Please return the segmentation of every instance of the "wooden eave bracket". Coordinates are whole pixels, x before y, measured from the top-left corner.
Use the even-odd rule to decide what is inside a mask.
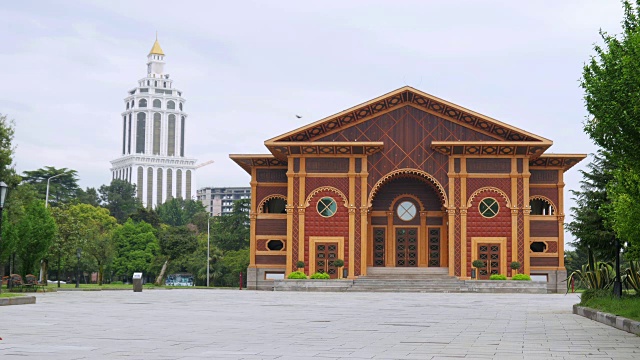
[[[534,159],[540,157],[554,142],[547,140],[545,141],[434,141],[430,144],[432,149],[445,155],[452,156],[458,155],[463,156],[525,156]]]
[[[378,152],[384,150],[384,142],[311,142],[276,142],[266,141],[265,145],[277,159],[286,160],[289,156],[304,155],[317,155],[321,156],[344,155],[370,155]]]

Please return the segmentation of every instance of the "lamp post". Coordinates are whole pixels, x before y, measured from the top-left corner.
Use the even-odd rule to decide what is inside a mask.
[[[64,174],[65,173],[61,173],[56,175],[55,175],[48,178],[47,181],[46,193],[45,202],[45,208],[47,208],[48,204],[49,189],[50,181],[51,179],[55,178]]]
[[[81,248],[77,248],[77,258],[76,277],[76,282],[75,287],[78,288],[79,288],[80,267],[80,261],[82,249]]]
[[[616,252],[616,264],[615,262],[616,270],[616,275],[614,283],[614,296],[618,298],[621,298],[622,294],[622,288],[620,268],[620,259],[621,245],[619,239],[616,238],[615,242]]]
[[[2,214],[5,200],[8,188],[8,187],[4,182],[0,181],[0,249],[1,251],[2,241]],[[1,292],[1,279],[0,281],[0,294]],[[4,267],[4,265],[0,264],[1,265]]]

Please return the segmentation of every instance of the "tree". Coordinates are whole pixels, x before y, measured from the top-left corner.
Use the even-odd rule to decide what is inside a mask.
[[[194,232],[190,230],[185,226],[178,227],[166,227],[160,231],[159,240],[160,252],[165,258],[165,260],[159,275],[156,280],[156,285],[161,285],[168,265],[171,261],[190,254],[196,251],[198,245],[196,236]]]
[[[95,260],[98,267],[98,284],[102,285],[104,274],[104,268],[111,260],[115,254],[115,246],[112,237],[112,233],[118,226],[116,219],[110,215],[107,209],[94,206],[87,204],[80,204],[69,207],[69,211],[72,218],[78,219],[80,226],[80,234],[85,239],[82,246],[83,250]]]
[[[249,263],[249,249],[246,249],[226,251],[221,262],[222,272],[223,274],[218,281],[218,285],[225,286],[239,286],[239,276],[241,272],[246,281],[246,273]]]
[[[231,213],[221,215],[215,218],[213,233],[214,241],[219,248],[226,251],[231,250],[238,250],[246,248],[249,246],[250,235],[248,209],[250,208],[250,200],[244,199],[235,202]]]
[[[51,208],[51,213],[57,226],[58,232],[51,245],[47,259],[47,264],[51,258],[56,260],[58,286],[61,279],[60,271],[69,263],[72,262],[76,249],[84,245],[85,235],[86,230],[76,212],[71,211],[69,205],[61,205],[63,206]]]
[[[586,254],[587,248],[591,248],[598,259],[605,261],[614,261],[616,254],[616,233],[607,218],[611,217],[606,213],[612,208],[607,188],[614,180],[614,165],[605,152],[599,151],[588,166],[588,171],[580,171],[583,177],[580,183],[580,190],[572,190],[576,206],[570,209],[573,215],[573,220],[565,226],[576,238],[572,245]]]
[[[44,206],[41,200],[33,200],[26,206],[25,213],[16,226],[17,243],[16,246],[17,253],[20,258],[22,265],[22,274],[25,275],[33,272],[40,260],[44,258],[53,241],[56,231],[56,225],[54,220],[50,213]]]
[[[55,167],[48,166],[32,171],[23,171],[23,181],[33,185],[42,199],[45,199],[48,179],[54,176],[60,175],[49,181],[49,200],[51,206],[57,206],[71,202],[75,198],[79,188],[78,184],[77,171],[65,168],[57,169]]]
[[[156,210],[162,222],[172,226],[183,226],[192,223],[195,215],[199,213],[205,213],[206,211],[201,202],[190,199],[174,198],[166,202],[157,206]]]
[[[600,31],[605,46],[594,46],[595,54],[584,67],[581,85],[585,92],[585,103],[590,116],[585,123],[584,129],[593,141],[607,152],[615,166],[614,181],[608,186],[609,196],[613,203],[607,214],[612,227],[621,239],[634,243],[640,242],[634,229],[640,220],[640,210],[636,205],[640,199],[640,154],[637,150],[640,137],[640,109],[637,105],[640,101],[640,0],[633,4],[628,0],[623,3],[624,11],[624,18],[622,22],[622,33],[619,37]]]
[[[9,120],[6,115],[0,114],[0,181],[4,181],[9,187],[11,193],[20,182],[20,178],[15,173],[14,167],[12,169],[14,150],[13,142],[15,130],[15,125],[13,120]],[[5,237],[3,234],[9,230],[3,226],[0,235],[0,278],[4,277],[4,260],[9,252],[6,244],[7,242]],[[10,205],[8,202],[11,196],[10,192],[5,204],[8,209]],[[3,224],[9,221],[2,219]]]
[[[109,209],[111,215],[116,218],[119,223],[123,223],[127,220],[129,216],[135,212],[137,208],[142,207],[142,205],[136,197],[136,186],[124,180],[114,179],[109,186],[103,185],[99,188],[100,200],[108,210]]]
[[[101,205],[100,197],[96,189],[87,187],[87,189],[83,190],[79,188],[76,195],[76,203],[87,204],[97,207]]]
[[[0,247],[0,275],[3,275],[5,261],[15,258],[14,254],[17,252],[20,239],[18,231],[18,227],[26,215],[26,210],[29,205],[38,198],[37,194],[31,185],[27,184],[22,184],[9,190],[5,202],[5,207],[3,212],[2,243]],[[15,264],[10,261],[11,266],[10,271],[14,272]]]
[[[129,219],[120,227],[113,231],[113,238],[116,248],[116,255],[113,261],[113,268],[117,276],[125,276],[130,277],[135,272],[149,272],[154,258],[158,255],[160,248],[155,233],[155,229],[150,225],[144,222],[136,223]]]
[[[131,214],[130,217],[134,222],[139,222],[143,221],[151,225],[156,229],[160,227],[161,221],[158,215],[154,210],[141,207],[137,208],[135,213]]]

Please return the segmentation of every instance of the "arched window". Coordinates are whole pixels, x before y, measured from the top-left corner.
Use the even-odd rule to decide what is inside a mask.
[[[153,154],[158,155],[160,154],[160,146],[161,124],[161,114],[159,113],[154,113],[153,137]]]
[[[554,215],[554,208],[552,204],[546,200],[538,198],[530,199],[531,215]]]
[[[183,105],[180,101],[179,106],[179,110],[182,111],[183,111]]]
[[[172,169],[167,169],[166,173],[167,179],[166,199],[167,202],[173,198],[172,188],[173,190],[173,182]]]
[[[143,197],[143,169],[142,167],[138,167],[137,172],[137,190],[136,188],[137,193],[137,197],[140,202],[142,201]]]
[[[158,205],[162,203],[163,183],[163,173],[161,168],[158,168],[157,171],[157,191],[156,189],[157,203]]]
[[[146,118],[146,114],[141,112],[137,114],[137,118],[136,141],[136,153],[145,153],[145,138]]]
[[[135,105],[135,100],[132,100],[131,103],[131,107],[132,109]]]
[[[280,198],[274,198],[267,200],[264,204],[262,209],[262,213],[283,214],[287,213],[286,212],[286,203],[284,199]]]
[[[182,184],[182,171],[183,170],[180,169],[176,170],[176,198],[185,198],[183,197]]]
[[[176,120],[176,116],[172,114],[170,114],[168,120],[168,144],[167,155],[170,156],[175,156],[175,140]]]
[[[157,87],[158,86],[158,82],[156,81],[154,81],[154,87]]]
[[[124,115],[123,118],[123,143],[122,152],[123,156],[125,154],[126,146],[126,115]]]
[[[145,107],[146,109],[147,105],[147,100],[145,99],[141,99],[139,102],[139,107]]]
[[[128,124],[128,135],[127,142],[128,144],[127,149],[127,153],[130,154],[131,152],[131,143],[132,125],[132,113],[129,113]]]
[[[150,82],[151,81],[147,80],[147,86],[150,86]]]
[[[185,183],[186,192],[186,197],[188,200],[191,196],[191,170],[186,170],[185,174],[186,180],[185,178],[186,184]]]
[[[174,110],[175,108],[175,102],[171,100],[170,99],[167,103],[167,109],[171,109]]]
[[[156,108],[161,108],[161,100],[157,99],[156,99],[154,100],[153,101],[153,107]]]
[[[147,204],[147,208],[152,208],[153,202],[153,168],[149,167],[147,170]]]
[[[167,86],[167,82],[165,81],[163,85],[164,88],[168,87]]]
[[[127,111],[130,107],[130,105],[128,101],[126,104],[126,109]]]

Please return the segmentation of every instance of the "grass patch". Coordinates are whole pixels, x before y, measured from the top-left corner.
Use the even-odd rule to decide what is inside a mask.
[[[580,305],[591,308],[596,309],[600,311],[635,320],[640,322],[640,296],[623,295],[623,297],[619,299],[611,296],[599,296],[593,297],[585,301],[581,301]]]
[[[6,292],[3,290],[4,291],[0,294],[0,298],[5,298],[18,297],[23,296],[26,294],[18,293],[12,293]]]

